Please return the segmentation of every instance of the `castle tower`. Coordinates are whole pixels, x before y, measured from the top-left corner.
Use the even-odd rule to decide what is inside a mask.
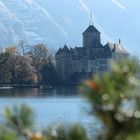
[[[63,81],[69,78],[69,76],[71,72],[70,61],[71,63],[71,54],[69,49],[66,44],[65,46],[64,44],[64,47],[59,49],[57,52],[55,56],[56,62],[56,70],[58,78]]]
[[[89,25],[89,26],[83,33],[83,47],[87,47],[85,48],[90,47],[94,47],[96,43],[96,42],[100,42],[101,38],[100,40],[100,33],[93,25]]]

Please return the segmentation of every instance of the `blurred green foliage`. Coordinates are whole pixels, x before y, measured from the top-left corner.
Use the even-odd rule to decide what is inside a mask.
[[[77,124],[73,125],[71,125],[66,127],[65,125],[65,127],[62,125],[61,125],[54,129],[55,128],[52,128],[48,129],[48,133],[47,131],[48,137],[47,135],[48,140],[88,140],[88,138],[86,132],[84,128]]]
[[[88,80],[83,84],[82,91],[83,92],[85,97],[89,100],[92,106],[93,112],[99,117],[103,124],[105,128],[105,131],[103,136],[105,140],[129,140],[132,136],[134,140],[135,138],[135,134],[137,138],[138,136],[139,138],[140,126],[140,96],[139,91],[140,85],[139,87],[140,81],[139,82],[140,71],[140,67],[138,59],[134,58],[130,58],[132,59],[127,59],[116,62],[112,62],[112,67],[110,71],[106,73],[102,76],[97,75],[92,78],[94,79]]]
[[[33,123],[33,113],[31,109],[27,106],[26,105],[22,105],[20,106],[15,106],[12,108],[10,108],[6,107],[4,111],[3,116],[5,121],[0,126],[0,140],[88,140],[88,137],[84,128],[77,124],[66,126],[60,125],[56,127],[53,128],[53,127],[48,128],[45,132],[44,130],[37,132],[32,131],[35,130]]]

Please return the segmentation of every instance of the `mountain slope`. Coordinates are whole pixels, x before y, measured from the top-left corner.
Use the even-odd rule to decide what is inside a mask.
[[[1,31],[0,34],[3,35],[3,38],[6,38],[2,45],[5,45],[15,43],[16,43],[21,39],[26,40],[28,43],[33,44],[37,43],[42,42],[46,43],[49,42],[49,44],[55,44],[64,38],[68,37],[67,36],[67,34],[60,25],[57,24],[48,12],[36,3],[28,3],[27,1],[19,0],[6,0],[8,1],[3,0],[2,2],[0,2],[3,7],[1,9],[0,14],[2,15],[0,19],[1,26],[0,27]],[[53,34],[56,32],[58,34]],[[7,31],[5,30],[6,28],[7,30]]]

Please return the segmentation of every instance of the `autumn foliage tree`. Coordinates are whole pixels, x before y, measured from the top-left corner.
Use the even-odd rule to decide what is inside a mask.
[[[11,59],[12,69],[13,78],[12,76],[12,82],[18,84],[29,84],[36,83],[37,81],[37,77],[35,67],[31,65],[31,62],[29,57],[27,56],[14,56],[12,60]]]
[[[53,64],[51,55],[48,49],[45,45],[41,44],[40,44],[33,46],[31,50],[29,51],[29,55],[32,60],[32,64],[36,69],[38,78],[38,82],[40,85],[43,81],[45,83],[43,78],[46,74],[47,76],[49,72],[50,74],[53,70],[54,72],[54,69]],[[47,68],[46,71],[43,69],[46,68]],[[45,74],[44,76],[44,72],[47,72]],[[49,79],[45,79],[48,80],[49,82]],[[52,68],[53,68],[52,70],[51,68]],[[46,82],[47,84],[47,81]]]
[[[55,70],[53,60],[53,58],[48,49],[45,45],[41,44],[36,45],[29,48],[28,44],[27,46],[22,40],[17,47],[10,47],[5,49],[5,52],[1,52],[0,55],[0,84],[20,84],[18,85],[25,84],[50,84],[55,83]]]

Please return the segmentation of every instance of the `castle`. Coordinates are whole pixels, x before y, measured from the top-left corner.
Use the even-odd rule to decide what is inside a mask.
[[[108,42],[107,44],[103,45],[101,42],[101,33],[96,29],[94,25],[89,25],[89,26],[83,33],[83,47],[68,48],[68,46],[66,45],[58,50],[55,56],[56,62],[56,71],[58,76],[61,81],[67,81],[65,80],[75,81],[75,82],[81,79],[89,78],[95,73],[102,75],[105,72],[109,70],[109,63],[111,59],[120,59],[128,57],[128,54],[121,44],[121,40],[120,39],[118,43],[112,43]]]

